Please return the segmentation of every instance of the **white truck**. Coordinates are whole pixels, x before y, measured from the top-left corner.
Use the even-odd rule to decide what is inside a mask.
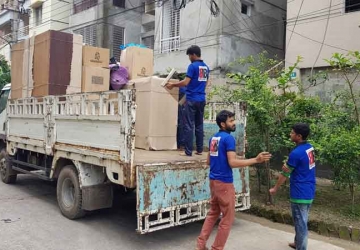
[[[209,190],[208,167],[205,163],[206,155],[189,158],[180,157],[178,151],[149,151],[135,149],[135,135],[136,109],[135,90],[126,90],[95,93],[85,93],[60,96],[47,96],[39,98],[10,99],[11,87],[9,83],[2,89],[0,97],[0,175],[3,182],[9,184],[15,183],[19,174],[29,174],[47,181],[57,181],[57,201],[62,214],[69,219],[76,219],[85,215],[87,211],[111,207],[113,200],[113,185],[119,185],[136,191],[137,201],[137,232],[143,234],[204,219],[206,215],[210,194]],[[234,176],[236,191],[236,210],[244,210],[250,208],[249,174],[248,169],[234,170]],[[238,152],[244,155],[244,144],[246,117],[246,104],[236,103],[226,107],[235,111],[238,125],[236,136],[238,141]],[[206,146],[210,135],[219,129],[213,119],[218,110],[224,108],[223,104],[212,103],[207,106],[207,119],[205,123],[205,138]]]

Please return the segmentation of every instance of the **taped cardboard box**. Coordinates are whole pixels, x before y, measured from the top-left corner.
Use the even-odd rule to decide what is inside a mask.
[[[11,98],[14,99],[30,97],[32,92],[33,84],[33,77],[32,73],[33,63],[32,57],[33,59],[34,43],[34,37],[26,39],[18,43],[13,45],[11,53],[12,56],[11,73],[12,82],[11,87]]]
[[[130,81],[128,86],[126,86],[127,89],[136,88],[136,105],[137,103],[135,130],[135,147],[140,149],[151,150],[177,150],[176,136],[177,130],[178,106],[178,100],[179,90],[176,88],[169,90],[161,86],[161,84],[164,78],[152,77],[148,77]]]
[[[110,81],[110,70],[108,69],[96,67],[87,66],[83,66],[82,81],[82,92],[92,92],[109,91]]]
[[[70,83],[66,90],[66,94],[80,93],[81,91],[82,79],[82,69],[83,47],[83,37],[80,35],[73,34],[73,48],[72,52],[71,71],[71,76]]]
[[[154,69],[154,61],[153,50],[145,48],[133,47],[129,47],[121,52],[120,62],[121,66],[126,67],[128,70],[130,80],[152,76]]]
[[[99,67],[108,68],[109,66],[110,57],[110,53],[109,49],[100,48],[96,47],[88,46],[83,46],[82,65],[84,66]]]
[[[18,43],[17,43],[12,46],[11,57],[12,61],[11,66],[11,98],[14,99],[22,98],[23,96],[23,72],[24,64],[23,64],[25,48],[26,47],[26,43],[28,43],[27,39],[23,41]]]

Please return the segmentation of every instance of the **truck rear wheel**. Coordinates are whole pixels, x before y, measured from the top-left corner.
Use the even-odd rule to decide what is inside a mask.
[[[13,172],[11,168],[11,162],[9,161],[9,157],[4,149],[0,151],[0,175],[2,182],[6,183],[7,184],[13,184],[16,182],[17,176],[18,175],[11,173]]]
[[[57,186],[57,196],[58,204],[63,215],[70,219],[77,219],[82,217],[85,215],[85,211],[82,208],[82,191],[80,187],[79,179],[78,174],[74,166],[70,165],[64,167],[61,171],[58,179]]]

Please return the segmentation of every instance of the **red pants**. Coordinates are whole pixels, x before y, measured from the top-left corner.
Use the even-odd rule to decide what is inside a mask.
[[[221,212],[222,214],[222,218],[218,228],[218,232],[215,240],[211,250],[223,250],[228,237],[230,233],[230,230],[234,220],[235,214],[235,191],[234,187],[232,183],[226,183],[219,181],[215,181],[211,180],[210,182],[211,198],[210,203],[211,207],[208,213],[205,221],[200,235],[197,242],[197,249],[201,250],[206,249],[206,243],[212,231],[215,224],[219,218]]]

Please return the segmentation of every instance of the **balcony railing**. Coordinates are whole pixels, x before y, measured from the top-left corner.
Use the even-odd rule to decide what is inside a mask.
[[[29,35],[29,26],[27,26],[20,28],[18,31],[18,40],[22,40],[23,39]],[[11,33],[10,33],[3,36],[1,37],[4,39],[0,39],[0,46],[7,44],[10,42],[15,42],[13,38]]]
[[[160,48],[161,46],[160,53],[167,53],[175,51],[179,51],[180,49],[180,36],[176,36],[178,37],[175,37],[163,39],[161,41]]]
[[[96,6],[98,4],[98,0],[80,0],[82,1],[78,1],[73,4],[73,14],[75,14],[79,13]]]

